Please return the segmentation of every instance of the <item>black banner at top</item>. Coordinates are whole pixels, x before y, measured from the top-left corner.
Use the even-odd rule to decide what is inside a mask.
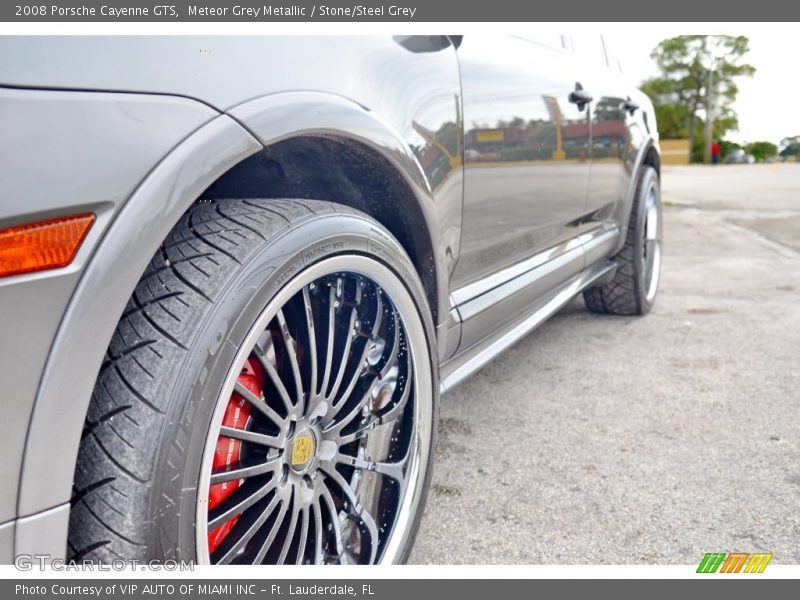
[[[40,0],[14,0],[0,4],[0,21],[11,22],[250,22],[258,23],[297,22],[485,22],[608,21],[628,22],[645,21],[759,22],[800,20],[800,2],[781,0],[761,0],[757,2],[737,0],[608,0],[491,0],[340,0],[271,2],[267,0],[235,0],[231,2],[220,0]]]

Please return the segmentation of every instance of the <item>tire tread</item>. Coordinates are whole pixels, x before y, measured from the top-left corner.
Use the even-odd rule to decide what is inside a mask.
[[[198,322],[202,321],[224,289],[236,267],[246,261],[263,243],[303,220],[334,212],[352,213],[350,209],[322,201],[238,199],[199,201],[186,213],[156,252],[127,304],[110,343],[92,395],[78,457],[72,495],[68,545],[68,559],[104,562],[120,559],[146,559],[155,549],[148,548],[142,525],[133,515],[147,514],[152,502],[155,461],[159,436],[152,434],[167,426],[169,372],[185,358]]]

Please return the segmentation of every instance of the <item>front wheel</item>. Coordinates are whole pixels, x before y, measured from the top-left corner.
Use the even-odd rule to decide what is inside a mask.
[[[401,246],[375,221],[344,207],[313,201],[231,200],[197,204],[177,227],[152,262],[119,325],[95,390],[78,464],[69,539],[72,557],[108,561],[119,557],[147,559],[185,558],[212,564],[291,564],[398,563],[407,559],[419,522],[430,481],[436,425],[438,384],[436,377],[433,330],[422,286]]]

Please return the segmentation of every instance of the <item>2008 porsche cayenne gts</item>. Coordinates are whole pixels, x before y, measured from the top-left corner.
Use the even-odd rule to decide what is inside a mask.
[[[439,397],[581,293],[593,313],[642,316],[654,305],[662,254],[658,143],[652,104],[624,80],[602,36],[578,38],[536,32],[529,36],[279,37],[3,37],[0,41],[0,357],[0,450],[0,560],[33,553],[78,560],[183,559],[206,563],[395,563],[408,558],[430,483]]]

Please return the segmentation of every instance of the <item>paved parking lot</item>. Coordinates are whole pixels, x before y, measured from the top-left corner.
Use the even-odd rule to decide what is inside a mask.
[[[775,563],[800,564],[800,164],[666,168],[663,173],[665,208],[665,258],[660,296],[652,314],[645,318],[600,317],[586,312],[579,298],[501,357],[442,399],[439,447],[431,497],[411,561],[421,563],[691,564],[710,551],[772,551]]]

